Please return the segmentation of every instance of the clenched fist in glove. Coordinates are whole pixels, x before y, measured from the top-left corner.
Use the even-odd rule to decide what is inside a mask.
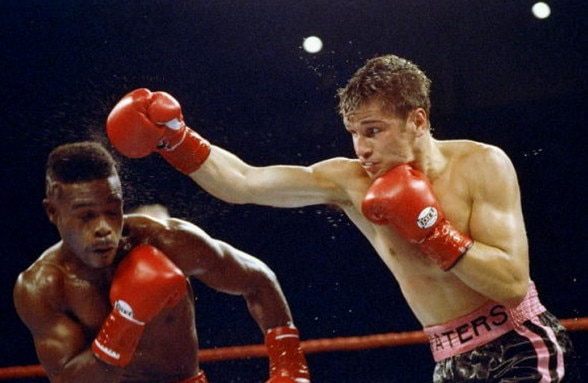
[[[129,364],[144,330],[145,325],[165,308],[175,306],[187,292],[187,284],[184,274],[160,251],[156,248],[148,245],[141,245],[134,248],[119,264],[112,280],[110,291],[110,300],[114,308],[103,324],[101,329],[92,344],[92,350],[98,358],[112,365],[125,366]]]
[[[177,100],[167,93],[163,92],[152,92],[144,87],[133,91],[124,96],[113,109],[107,118],[106,129],[110,142],[123,155],[132,158],[141,158],[158,151],[170,164],[183,173],[188,175],[197,170],[208,157],[210,150],[210,143],[185,125],[180,105]]]
[[[416,245],[445,272],[454,266],[473,244],[472,239],[460,232],[446,219],[434,194],[430,183],[423,173],[413,168],[409,165],[404,164],[396,167],[374,180],[362,202],[362,211],[369,220],[380,225],[390,225],[403,237]]]
[[[269,371],[270,379],[265,383],[310,383],[310,375],[306,359],[300,345],[299,333],[296,327],[292,325],[276,327],[271,329],[266,333],[265,342],[269,359]]]

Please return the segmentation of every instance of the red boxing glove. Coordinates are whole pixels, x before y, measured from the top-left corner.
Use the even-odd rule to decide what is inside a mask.
[[[132,250],[120,263],[113,277],[110,290],[110,298],[113,308],[92,344],[92,350],[97,357],[107,363],[119,366],[125,366],[129,364],[139,341],[143,333],[145,324],[165,308],[175,306],[187,292],[187,283],[184,274],[160,251],[154,247],[147,245],[140,245]]]
[[[122,154],[131,158],[142,158],[156,151],[160,153],[170,164],[183,173],[188,175],[197,170],[208,157],[210,150],[210,143],[185,125],[180,105],[177,100],[167,93],[163,92],[152,92],[144,88],[140,88],[129,93],[120,100],[107,117],[106,130],[111,144]]]
[[[423,173],[406,164],[395,167],[380,177],[374,180],[362,202],[362,212],[372,222],[381,225],[390,225],[395,228],[402,237],[415,244],[433,261],[445,272],[455,265],[473,244],[472,239],[460,232],[445,218],[435,197],[430,183]]]
[[[300,345],[299,332],[295,326],[291,325],[289,326],[282,326],[270,329],[266,334],[265,341],[269,359],[269,373],[270,379],[265,383],[310,383],[310,374],[305,356]]]

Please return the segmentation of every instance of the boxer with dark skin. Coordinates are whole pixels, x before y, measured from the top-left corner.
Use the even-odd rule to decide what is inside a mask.
[[[511,161],[503,150],[490,144],[468,140],[439,140],[433,136],[430,118],[430,80],[415,63],[394,55],[384,55],[368,60],[338,92],[340,116],[353,145],[356,158],[330,158],[308,166],[282,164],[263,166],[250,165],[234,154],[214,145],[186,126],[179,102],[167,93],[137,89],[124,96],[111,112],[107,121],[107,134],[114,147],[126,157],[140,158],[156,152],[212,195],[229,203],[262,205],[287,208],[325,204],[338,206],[368,240],[400,286],[404,298],[429,337],[432,354],[436,364],[433,376],[434,383],[479,382],[553,382],[576,381],[573,351],[567,332],[555,317],[541,303],[535,286],[530,277],[528,245],[517,174]]]
[[[186,221],[167,217],[154,218],[145,214],[123,214],[122,188],[114,160],[104,148],[97,143],[83,142],[63,145],[52,151],[47,162],[45,209],[49,220],[57,227],[61,240],[49,248],[28,268],[20,274],[14,288],[14,301],[18,314],[31,332],[38,357],[52,383],[117,383],[128,382],[143,383],[208,382],[198,364],[198,341],[196,329],[194,298],[189,279],[194,278],[219,291],[241,296],[245,299],[249,313],[264,335],[270,361],[270,383],[310,383],[307,365],[289,307],[274,273],[260,260],[208,235],[200,228]]]

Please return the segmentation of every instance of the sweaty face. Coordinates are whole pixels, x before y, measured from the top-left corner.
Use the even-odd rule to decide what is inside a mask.
[[[397,165],[414,161],[414,144],[416,136],[416,128],[411,114],[407,119],[398,118],[383,108],[381,103],[376,100],[372,100],[360,105],[355,111],[344,118],[344,123],[347,131],[351,134],[356,155],[370,178],[376,178]]]
[[[56,225],[66,248],[70,251],[85,264],[94,268],[106,267],[113,262],[121,235],[123,222],[122,201],[122,191],[119,176],[113,176],[106,179],[87,182],[68,184],[59,183],[60,191],[47,199],[46,204],[50,220]]]

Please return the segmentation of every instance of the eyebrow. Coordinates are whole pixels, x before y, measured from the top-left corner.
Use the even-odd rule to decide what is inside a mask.
[[[361,124],[365,124],[378,123],[385,121],[381,119],[370,119],[368,120],[363,120],[359,123]]]
[[[100,203],[80,202],[74,203],[72,206],[73,209],[79,209],[98,206],[105,206],[108,204],[117,204],[122,203],[122,198],[121,198],[117,196],[110,196],[105,204]]]

